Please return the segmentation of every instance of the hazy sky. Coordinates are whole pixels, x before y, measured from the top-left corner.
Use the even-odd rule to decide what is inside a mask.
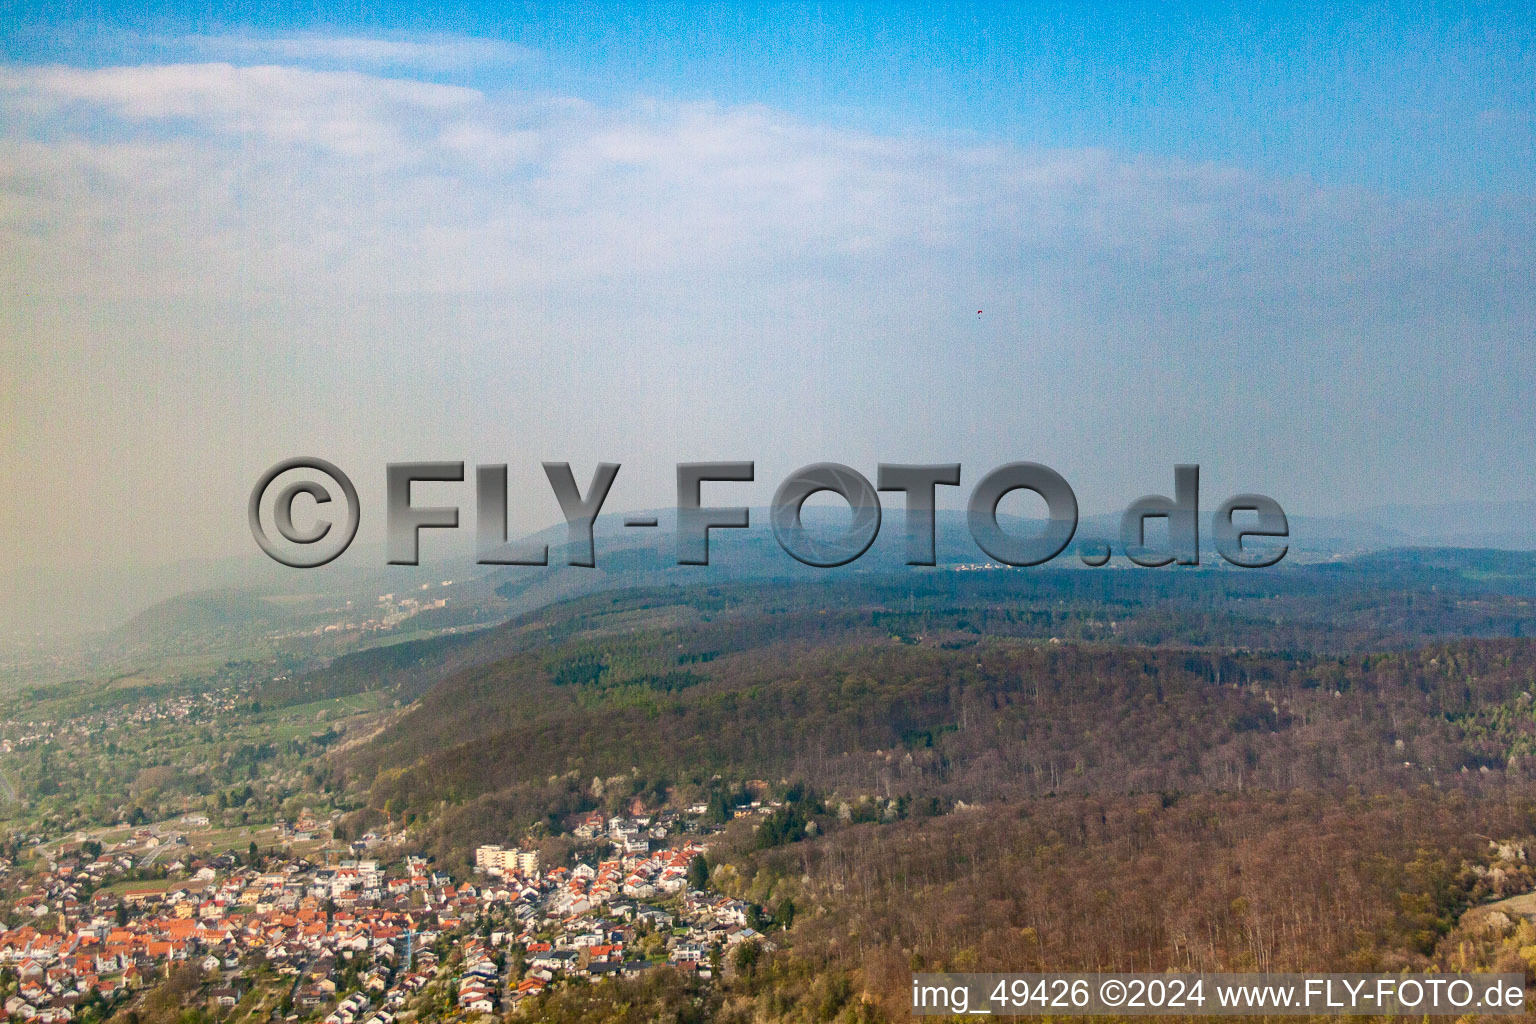
[[[533,15],[462,4],[433,17],[404,4],[342,19],[308,5],[248,22],[231,10],[137,3],[121,9],[61,4],[0,27],[0,546],[6,565],[82,567],[251,554],[244,501],[260,472],[287,455],[316,454],[342,465],[362,491],[364,540],[381,536],[384,463],[415,458],[510,463],[513,529],[542,527],[559,517],[538,462],[569,459],[584,487],[596,460],[623,462],[608,510],[670,505],[676,461],[756,459],[759,481],[737,500],[763,505],[784,473],[807,462],[962,461],[968,486],[999,462],[1031,458],[1059,469],[1091,512],[1171,487],[1174,462],[1201,462],[1207,508],[1237,489],[1268,492],[1294,512],[1332,512],[1387,502],[1531,498],[1536,386],[1536,36],[1518,7],[1466,17],[1403,7],[1281,21],[1193,10],[1153,17],[1124,10],[751,7],[751,14],[673,7],[619,17],[583,4]],[[422,492],[458,501],[472,526],[469,485]]]

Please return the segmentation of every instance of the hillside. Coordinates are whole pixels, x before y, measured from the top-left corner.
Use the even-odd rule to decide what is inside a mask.
[[[1416,551],[1269,572],[927,572],[790,582],[629,590],[568,601],[423,655],[408,673],[380,665],[379,684],[402,686],[425,668],[436,682],[379,737],[330,760],[336,783],[368,793],[354,824],[415,822],[428,849],[457,865],[473,846],[534,825],[557,836],[577,812],[639,798],[649,806],[709,801],[759,779],[791,801],[765,825],[732,827],[715,860],[715,884],[771,910],[787,901],[802,911],[774,980],[740,981],[727,1000],[782,999],[795,971],[899,1016],[901,984],[914,965],[1001,969],[1297,969],[1349,963],[1359,970],[1434,963],[1462,911],[1486,896],[1511,894],[1475,872],[1491,836],[1536,834],[1536,658],[1529,558],[1474,551]]]
[[[291,622],[293,617],[280,606],[253,592],[237,590],[214,590],[180,595],[160,602],[140,613],[109,634],[109,640],[129,649],[175,649],[180,645],[192,643],[206,646],[221,639],[227,640],[254,636]]]
[[[633,774],[639,786],[700,785],[714,775],[802,778],[828,790],[853,786],[975,802],[1059,792],[1396,784],[1405,773],[1505,771],[1526,755],[1523,726],[1491,718],[1500,707],[1514,713],[1536,670],[1536,655],[1518,638],[1531,632],[1530,574],[1523,562],[1493,574],[1473,556],[1412,556],[1259,574],[941,572],[795,583],[638,590],[574,600],[471,637],[447,638],[348,657],[305,685],[334,692],[365,681],[425,696],[395,726],[338,768],[371,790],[374,806],[416,811],[491,799],[541,818],[551,776]]]

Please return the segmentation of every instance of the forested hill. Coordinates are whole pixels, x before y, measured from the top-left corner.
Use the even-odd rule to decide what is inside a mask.
[[[1398,785],[1524,772],[1531,766],[1536,652],[1522,637],[1535,627],[1522,572],[1488,587],[1444,558],[1429,567],[1402,558],[1371,565],[1305,567],[1281,572],[930,572],[807,583],[658,589],[601,595],[559,605],[433,655],[459,666],[371,744],[349,752],[337,765],[381,812],[432,816],[442,852],[460,852],[478,835],[577,809],[591,778],[623,775],[634,792],[701,789],[714,778],[798,779],[824,789],[954,804],[1068,793]]]
[[[1369,555],[1359,560],[1244,571],[1216,566],[1173,570],[1037,568],[960,571],[949,569],[822,575],[800,580],[626,587],[624,573],[613,575],[602,592],[531,610],[495,630],[402,643],[339,657],[325,670],[274,688],[262,698],[268,703],[299,702],[371,689],[388,689],[407,699],[418,697],[452,674],[586,631],[611,628],[617,614],[660,604],[675,604],[700,621],[743,621],[773,615],[776,629],[792,630],[797,620],[784,613],[813,611],[820,630],[836,625],[891,635],[979,634],[1116,643],[1339,653],[1407,648],[1439,638],[1536,636],[1536,555],[1465,549],[1407,549]]]
[[[794,582],[630,589],[564,602],[475,636],[345,659],[307,685],[388,687],[417,699],[371,742],[331,755],[331,781],[363,794],[367,806],[343,825],[357,831],[386,819],[412,825],[429,851],[462,868],[473,845],[533,833],[556,856],[579,811],[731,804],[767,787],[778,806],[769,816],[736,820],[711,839],[711,884],[794,926],[773,936],[781,953],[708,993],[641,985],[612,996],[652,1018],[674,1003],[705,999],[720,1019],[899,1019],[911,970],[1281,970],[1523,967],[1521,931],[1457,930],[1467,907],[1532,885],[1526,861],[1494,864],[1490,849],[1536,849],[1536,646],[1530,565],[1487,552],[1405,552],[1354,562],[1257,571],[921,570]],[[588,1019],[606,1013],[596,987],[563,992],[542,1010],[547,1019]]]

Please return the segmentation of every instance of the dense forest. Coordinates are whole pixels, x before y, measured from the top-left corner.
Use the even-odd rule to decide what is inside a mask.
[[[783,800],[783,809],[750,828],[737,821],[711,856],[711,883],[794,921],[777,956],[708,994],[652,983],[653,997],[717,1017],[823,1020],[896,1016],[912,969],[1043,970],[1392,970],[1453,962],[1526,969],[1518,920],[1467,931],[1462,914],[1486,900],[1531,889],[1530,869],[1507,853],[1536,834],[1536,658],[1530,568],[1476,553],[1433,552],[1263,572],[939,572],[734,585],[637,589],[578,598],[474,636],[343,659],[318,680],[340,690],[364,681],[417,699],[371,742],[330,756],[331,784],[366,791],[368,808],[350,822],[356,829],[386,818],[421,823],[433,854],[462,865],[472,845],[536,825],[557,836],[572,813],[638,796],[649,805],[720,800],[753,779]],[[802,977],[793,1000],[770,977]],[[548,1015],[599,1013],[555,1002]]]

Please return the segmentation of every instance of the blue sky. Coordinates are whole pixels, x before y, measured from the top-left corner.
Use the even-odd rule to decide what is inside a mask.
[[[251,554],[243,507],[251,483],[280,458],[313,453],[354,471],[366,507],[382,508],[383,464],[411,458],[510,463],[512,528],[535,530],[559,519],[537,463],[622,461],[613,509],[668,506],[677,461],[756,459],[759,506],[788,471],[811,462],[963,462],[971,484],[987,467],[1022,458],[1048,463],[1070,480],[1086,513],[1106,512],[1169,486],[1175,462],[1200,462],[1208,507],[1238,490],[1271,494],[1293,513],[1337,513],[1389,503],[1530,499],[1536,415],[1536,221],[1531,18],[1513,7],[1465,16],[1405,5],[1336,15],[1130,8],[654,8],[617,16],[604,7],[373,7],[351,17],[289,6],[246,21],[227,9],[148,4],[18,9],[0,32],[0,362],[0,477],[34,485],[0,489],[0,555],[8,564],[89,566]],[[382,525],[365,515],[360,537],[377,541]]]
[[[1048,147],[1090,147],[1235,164],[1272,173],[1413,194],[1530,190],[1536,179],[1536,22],[1525,5],[1340,5],[1333,10],[1254,5],[903,4],[747,5],[460,4],[266,5],[252,18],[238,7],[171,3],[49,4],[42,17],[22,17],[3,40],[12,60],[90,62],[139,59],[176,51],[164,42],[182,37],[300,33],[397,38],[461,34],[527,48],[521,63],[438,77],[511,87],[549,89],[609,102],[640,93],[666,99],[768,104],[807,118],[882,131],[954,132]]]

